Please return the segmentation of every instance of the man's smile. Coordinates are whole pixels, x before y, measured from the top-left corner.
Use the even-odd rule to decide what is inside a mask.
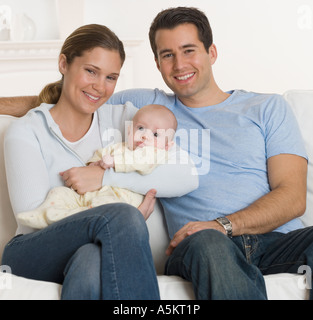
[[[174,78],[180,81],[185,81],[191,78],[195,75],[195,72],[191,73],[189,73],[184,75],[174,76]]]

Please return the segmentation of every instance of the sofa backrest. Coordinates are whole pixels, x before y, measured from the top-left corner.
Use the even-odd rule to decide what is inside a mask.
[[[307,188],[307,205],[305,214],[301,218],[301,219],[305,226],[313,226],[313,124],[313,90],[290,90],[283,95],[290,105],[298,121],[300,128],[305,144],[306,149],[309,159],[308,165]]]

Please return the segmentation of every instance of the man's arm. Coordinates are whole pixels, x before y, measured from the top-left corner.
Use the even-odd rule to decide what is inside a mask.
[[[270,232],[289,221],[304,214],[306,203],[307,165],[307,160],[299,156],[288,154],[282,154],[268,158],[268,175],[271,191],[256,201],[246,208],[227,216],[232,223],[233,229],[233,236],[238,236],[244,234],[260,234]],[[208,229],[215,229],[225,233],[225,230],[215,221],[200,222],[189,222],[175,234],[166,253],[170,255],[174,248],[186,237],[201,230]]]
[[[307,160],[299,156],[286,154],[282,154],[269,158],[268,163],[268,175],[271,192],[261,198],[245,209],[237,212],[229,216],[233,224],[233,235],[252,234],[260,234],[272,231],[282,225],[293,219],[301,216],[305,212],[306,204],[307,166]]]
[[[11,116],[20,117],[24,115],[31,109],[37,106],[37,104],[36,106],[38,96],[27,96],[23,97],[0,97],[0,114],[11,115]]]

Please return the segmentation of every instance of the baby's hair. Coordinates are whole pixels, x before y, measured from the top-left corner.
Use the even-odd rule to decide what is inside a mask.
[[[177,120],[174,114],[171,110],[166,107],[162,105],[156,104],[151,104],[143,107],[136,113],[133,119],[134,121],[137,115],[137,118],[140,114],[142,112],[146,110],[150,110],[157,111],[164,114],[164,117],[169,117],[171,118],[173,123],[172,128],[175,132],[177,128]]]

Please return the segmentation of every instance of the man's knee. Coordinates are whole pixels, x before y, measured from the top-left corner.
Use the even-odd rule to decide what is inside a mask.
[[[185,239],[188,243],[187,247],[186,254],[192,257],[193,260],[197,260],[203,262],[212,260],[217,262],[221,258],[223,261],[223,257],[228,254],[229,251],[232,251],[233,243],[229,238],[219,231],[212,229],[203,230],[196,233]]]

